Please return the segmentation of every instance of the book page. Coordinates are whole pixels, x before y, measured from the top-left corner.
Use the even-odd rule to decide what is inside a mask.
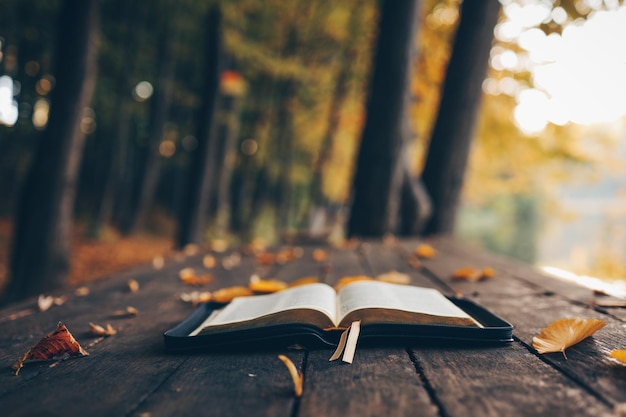
[[[346,315],[355,310],[374,308],[391,309],[436,316],[461,318],[474,320],[467,313],[453,303],[437,290],[435,289],[370,281],[354,282],[343,288],[338,295],[338,318],[339,323]]]
[[[222,309],[209,316],[190,336],[198,334],[204,327],[236,323],[248,321],[275,313],[297,309],[311,309],[319,311],[328,316],[334,324],[335,320],[336,295],[334,289],[326,284],[316,283],[292,288],[271,294],[254,296],[238,297]]]

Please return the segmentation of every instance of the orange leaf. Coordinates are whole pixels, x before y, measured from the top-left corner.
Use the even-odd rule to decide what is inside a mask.
[[[323,249],[318,248],[314,250],[313,249],[312,256],[313,260],[317,262],[322,262],[327,260],[328,258],[328,253],[327,251]]]
[[[368,276],[362,275],[359,275],[355,276],[346,276],[339,279],[337,283],[334,287],[336,291],[338,291],[345,286],[354,282],[363,281],[373,280],[373,278]]]
[[[568,318],[555,321],[542,330],[538,336],[533,338],[533,347],[541,354],[547,353],[562,352],[566,360],[565,350],[587,338],[606,325],[604,321],[592,318],[588,319],[572,318]]]
[[[287,288],[287,283],[277,279],[262,279],[255,275],[250,276],[249,288],[253,291],[259,293],[270,293],[277,292],[283,290]]]
[[[421,244],[417,246],[415,250],[415,254],[420,258],[433,258],[435,257],[437,253],[435,249],[430,245],[426,244]]]
[[[406,274],[393,270],[386,273],[381,274],[376,277],[376,280],[384,282],[399,284],[410,284],[410,277]]]
[[[89,324],[91,333],[98,336],[110,336],[115,334],[118,332],[108,323],[107,322],[106,328],[96,324],[90,322]]]
[[[229,303],[233,298],[241,296],[249,296],[254,294],[251,289],[247,287],[241,286],[231,286],[233,287],[228,287],[217,290],[212,293],[211,300],[217,303]]]
[[[294,363],[286,356],[281,354],[277,356],[286,366],[291,376],[294,386],[294,393],[296,397],[301,397],[303,389],[303,376],[297,369]]]
[[[89,355],[74,338],[67,328],[60,321],[56,329],[40,340],[36,345],[32,347],[11,366],[17,376],[25,361],[30,360],[50,360],[62,357],[68,355],[72,357],[79,356],[84,356]]]
[[[128,288],[131,293],[134,293],[138,291],[139,289],[139,282],[134,279],[130,279],[127,284],[128,284]]]
[[[288,284],[288,287],[295,287],[319,282],[319,278],[314,276],[307,276],[298,279]]]
[[[622,363],[626,364],[626,349],[620,349],[618,350],[613,350],[610,352],[610,356]]]

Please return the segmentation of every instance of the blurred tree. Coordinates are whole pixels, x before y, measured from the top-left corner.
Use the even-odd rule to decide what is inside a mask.
[[[4,300],[11,301],[58,287],[64,284],[69,270],[69,254],[76,181],[84,140],[81,124],[85,109],[91,101],[95,83],[98,28],[98,0],[65,0],[59,14],[57,48],[55,57],[56,71],[56,86],[53,92],[49,124],[41,139],[21,196],[17,216],[17,223],[12,250],[10,280]]]
[[[348,225],[348,236],[379,236],[392,231],[396,225],[392,224],[396,215],[392,201],[398,200],[402,181],[400,157],[400,152],[404,142],[403,136],[406,132],[405,117],[407,101],[406,96],[409,86],[410,61],[417,20],[418,0],[400,0],[382,2],[376,53],[374,60],[373,73],[367,107],[367,115],[361,141],[353,183],[353,197]]]
[[[461,5],[461,17],[448,67],[439,110],[428,149],[427,159],[421,176],[433,203],[433,214],[423,233],[452,233],[453,231],[471,143],[477,118],[482,90],[482,83],[486,75],[494,28],[497,22],[500,6],[499,2],[466,2]]]
[[[210,200],[215,190],[215,183],[220,174],[217,170],[218,162],[216,120],[216,114],[219,95],[220,75],[224,67],[224,58],[221,31],[221,12],[219,6],[215,5],[208,10],[205,24],[206,32],[205,50],[203,54],[205,64],[206,84],[203,89],[202,104],[197,116],[197,132],[198,146],[194,151],[185,186],[185,192],[178,216],[178,229],[176,243],[179,248],[189,243],[201,244],[205,238],[209,209]]]

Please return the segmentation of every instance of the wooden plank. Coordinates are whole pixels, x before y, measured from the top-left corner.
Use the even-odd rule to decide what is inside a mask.
[[[290,416],[297,405],[293,392],[293,384],[286,367],[277,357],[277,353],[287,354],[301,369],[304,358],[304,352],[291,352],[277,351],[272,353],[262,352],[239,354],[203,354],[193,355],[186,361],[133,411],[133,415],[170,416],[218,415],[225,416]]]
[[[567,294],[567,287],[559,286],[560,293],[555,293],[518,278],[519,274],[525,276],[522,270],[518,269],[516,275],[510,275],[504,265],[500,265],[497,278],[476,283],[461,282],[457,284],[462,291],[475,301],[511,322],[515,327],[514,333],[518,340],[533,353],[571,380],[577,382],[582,388],[608,404],[616,404],[626,401],[626,386],[623,376],[626,372],[623,366],[615,363],[607,354],[610,350],[624,347],[623,338],[624,321],[598,311],[588,305],[569,298]],[[607,327],[599,331],[594,337],[568,349],[568,361],[561,354],[539,355],[532,348],[532,338],[538,335],[541,330],[555,320],[568,317],[595,318],[607,321]],[[439,257],[424,262],[427,269],[444,281],[449,280],[449,272],[457,267],[477,259],[471,252],[452,252],[442,249]],[[489,257],[483,255],[482,260],[489,261]],[[552,278],[544,277],[546,281]]]

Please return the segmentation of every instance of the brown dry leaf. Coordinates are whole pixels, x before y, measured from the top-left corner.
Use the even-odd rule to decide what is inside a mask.
[[[210,269],[214,268],[217,264],[217,260],[216,259],[213,255],[208,254],[203,257],[203,264],[205,268]]]
[[[227,250],[229,245],[227,241],[222,239],[215,239],[211,241],[209,246],[211,250],[218,253],[222,253],[226,251]]]
[[[137,292],[139,289],[139,282],[134,279],[130,279],[127,284],[130,292],[133,293]]]
[[[276,261],[276,256],[274,253],[266,252],[260,252],[262,253],[257,253],[256,258],[256,262],[261,265],[271,265],[275,263]]]
[[[228,287],[217,290],[212,293],[212,301],[219,303],[229,303],[233,298],[241,296],[249,296],[254,294],[251,289],[247,287],[241,286],[231,286],[233,287]]]
[[[312,255],[312,259],[317,262],[323,262],[327,260],[329,255],[328,256],[328,251],[325,250],[320,248],[318,248],[313,250]]]
[[[624,364],[626,364],[626,349],[620,349],[618,350],[612,350],[609,355],[618,361]]]
[[[354,282],[363,281],[373,280],[373,278],[368,276],[362,275],[358,275],[356,276],[347,276],[340,278],[334,287],[336,291],[338,291],[345,286]]]
[[[249,286],[250,290],[256,293],[272,293],[284,290],[289,286],[286,282],[276,279],[261,279],[257,274],[250,276]]]
[[[152,260],[152,262],[153,268],[159,270],[163,268],[165,264],[165,261],[163,256],[155,256]]]
[[[241,254],[237,252],[233,252],[233,253],[227,256],[222,259],[222,267],[226,270],[230,270],[237,266],[241,264]]]
[[[409,255],[406,259],[408,264],[414,269],[419,269],[422,267],[422,263],[421,262],[417,256]]]
[[[127,306],[126,309],[122,310],[117,310],[112,313],[111,316],[112,317],[116,318],[131,317],[138,315],[139,311],[134,307],[130,306]]]
[[[68,355],[72,357],[88,355],[88,352],[83,349],[68,330],[66,326],[59,322],[56,329],[40,340],[36,345],[32,347],[12,365],[12,369],[15,370],[15,375],[18,375],[25,362],[29,360],[48,360],[57,359]]]
[[[90,291],[88,287],[83,286],[76,289],[75,288],[74,295],[80,297],[89,295]]]
[[[64,304],[67,300],[66,296],[55,297],[51,296],[45,296],[42,294],[38,296],[37,304],[38,310],[41,312],[47,311],[49,309],[54,305],[59,306]]]
[[[51,308],[54,303],[54,297],[52,296],[45,296],[42,294],[40,294],[37,301],[37,306],[39,311],[42,312],[46,311],[50,308]]]
[[[91,333],[98,336],[104,336],[106,337],[111,336],[117,333],[117,332],[108,322],[105,327],[89,322],[90,329],[90,333]]]
[[[400,284],[410,284],[410,275],[393,270],[386,273],[381,274],[376,277],[376,280],[389,283]]]
[[[542,330],[539,335],[533,338],[533,346],[539,354],[561,352],[566,359],[565,349],[574,345],[591,336],[598,330],[607,325],[604,321],[592,318],[588,319],[572,318],[568,318],[555,321]]]
[[[421,244],[416,247],[415,251],[415,255],[416,255],[420,258],[433,258],[436,256],[437,252],[431,245],[427,244]]]
[[[194,291],[193,292],[180,294],[181,301],[193,303],[194,306],[198,304],[208,302],[212,300],[212,293],[207,291],[204,292]]]
[[[186,256],[192,256],[198,254],[200,249],[198,245],[196,244],[191,243],[186,245],[185,245],[183,249],[183,254]]]
[[[303,390],[303,375],[297,369],[294,363],[286,356],[281,354],[277,356],[285,365],[290,373],[294,386],[294,395],[301,398]]]
[[[303,277],[296,280],[288,284],[288,287],[295,287],[319,282],[319,278],[314,276],[306,276],[308,277]]]

